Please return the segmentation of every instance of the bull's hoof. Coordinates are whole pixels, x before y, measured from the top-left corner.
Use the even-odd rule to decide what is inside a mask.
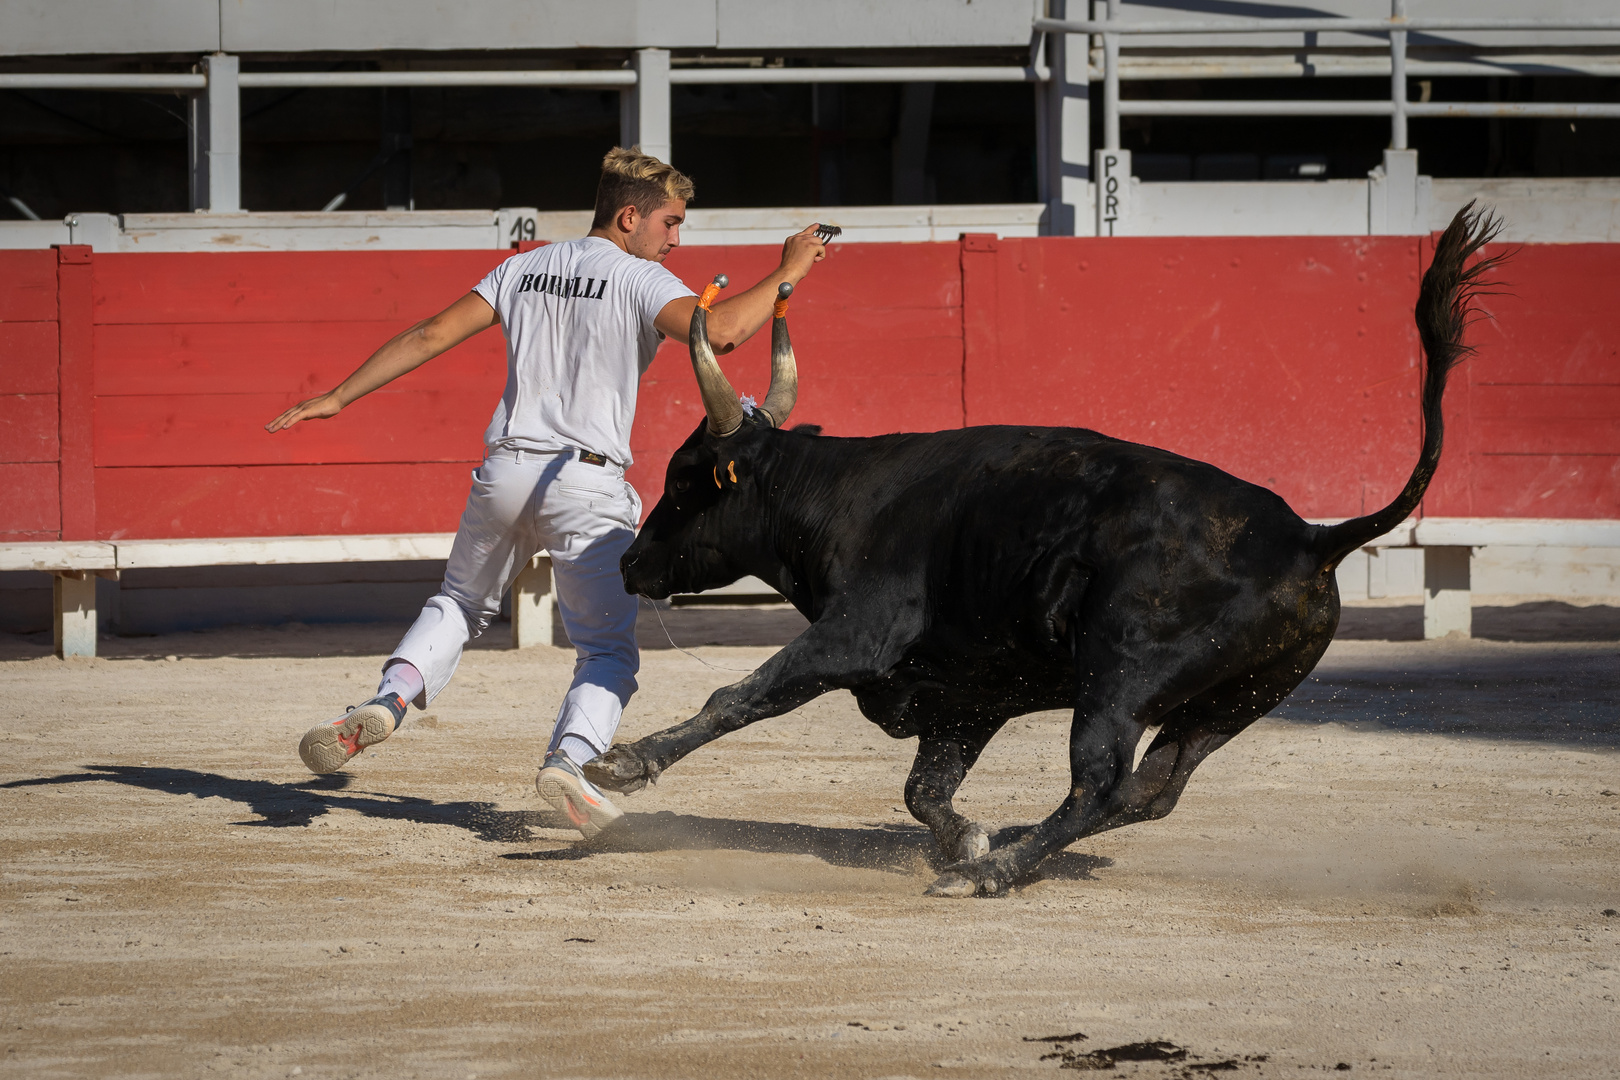
[[[972,862],[983,858],[989,854],[991,844],[988,832],[980,825],[973,823],[968,826],[959,839],[954,857],[958,862]]]
[[[656,779],[656,770],[629,745],[617,745],[583,765],[582,769],[587,779],[598,787],[621,794],[629,794],[641,790],[651,781]]]
[[[925,895],[949,898],[964,898],[976,896],[992,897],[1006,895],[1006,883],[1000,880],[990,866],[967,864],[959,864],[948,869],[926,891]]]
[[[953,872],[948,872],[937,879],[926,891],[925,895],[933,897],[954,898],[966,898],[974,896],[977,891],[977,884],[970,878],[965,875]]]

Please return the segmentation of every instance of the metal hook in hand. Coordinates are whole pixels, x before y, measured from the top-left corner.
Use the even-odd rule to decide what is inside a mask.
[[[815,235],[825,244],[834,238],[840,236],[842,231],[840,227],[830,224],[820,224],[815,231]]]

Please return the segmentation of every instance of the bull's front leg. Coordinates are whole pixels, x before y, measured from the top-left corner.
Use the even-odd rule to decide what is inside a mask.
[[[584,765],[585,774],[594,784],[611,791],[627,793],[640,790],[677,761],[711,741],[754,722],[786,713],[830,690],[855,686],[874,677],[882,660],[870,643],[828,640],[834,635],[817,629],[813,625],[740,682],[715,690],[697,716],[628,744],[618,744]]]
[[[953,862],[980,859],[990,852],[990,836],[983,827],[955,810],[952,798],[993,732],[992,728],[967,739],[934,737],[920,739],[917,755],[905,788],[906,803],[913,816],[931,829],[947,860]]]

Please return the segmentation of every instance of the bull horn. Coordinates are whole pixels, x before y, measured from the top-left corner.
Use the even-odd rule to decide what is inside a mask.
[[[736,394],[717,362],[707,334],[706,318],[710,307],[720,290],[729,283],[724,274],[715,277],[710,285],[706,286],[692,314],[689,331],[689,348],[695,375],[699,386],[711,434],[724,438],[734,434],[742,424],[743,410]]]
[[[772,369],[770,385],[765,400],[759,407],[775,427],[780,428],[785,424],[796,402],[797,392],[797,378],[796,363],[786,323],[786,314],[793,285],[784,281],[778,288],[778,298],[775,303],[772,333]]]

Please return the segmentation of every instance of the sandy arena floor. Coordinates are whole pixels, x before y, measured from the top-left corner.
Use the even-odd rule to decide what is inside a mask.
[[[1044,877],[1002,900],[944,901],[920,895],[934,875],[932,841],[900,805],[913,744],[891,742],[840,693],[721,741],[671,770],[657,788],[625,800],[629,825],[614,842],[584,847],[533,794],[532,775],[572,661],[558,650],[475,649],[435,706],[336,779],[310,778],[294,750],[307,725],[365,697],[399,626],[243,630],[107,641],[103,659],[61,663],[36,639],[0,639],[0,1075],[23,1077],[1003,1077],[1098,1064],[1129,1077],[1372,1075],[1392,1077],[1614,1077],[1620,1069],[1620,642],[1340,641],[1295,697],[1205,764],[1170,818],[1082,842],[1048,861]],[[991,745],[958,804],[993,827],[1038,820],[1065,788],[1067,717],[1054,712],[1013,722]],[[663,647],[655,622],[623,739],[687,718],[713,688],[738,676]],[[669,611],[670,632],[682,643],[757,641],[694,650],[721,669],[750,669],[797,630],[792,611]]]

